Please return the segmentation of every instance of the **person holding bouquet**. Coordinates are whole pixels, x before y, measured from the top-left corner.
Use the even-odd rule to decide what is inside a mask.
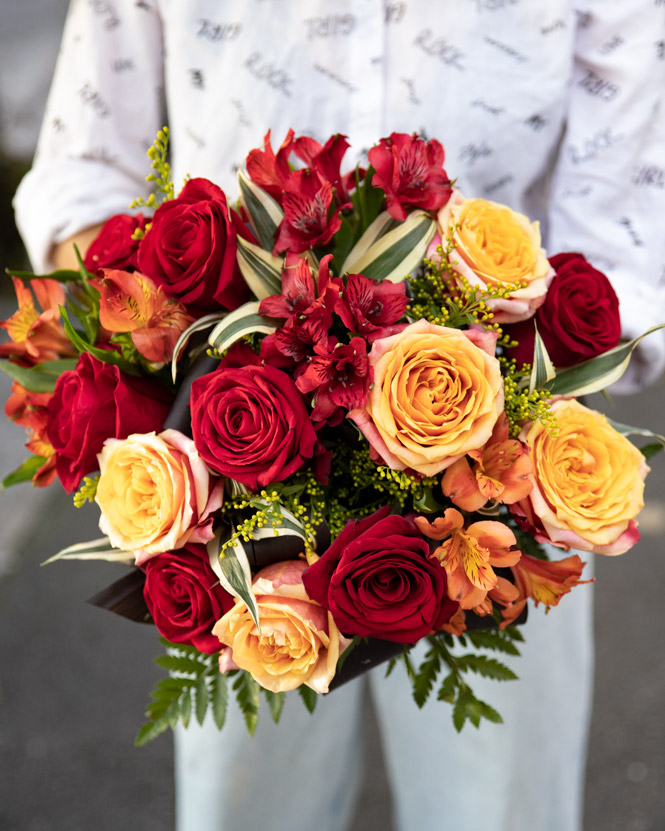
[[[89,3],[73,2],[35,162],[15,197],[17,220],[37,272],[72,263],[71,242],[85,249],[108,216],[125,213],[130,202],[144,192],[144,154],[167,113],[173,142],[172,169],[176,185],[188,175],[210,177],[233,195],[236,171],[248,147],[261,147],[268,128],[275,144],[290,130],[322,139],[334,131],[347,134],[360,163],[380,136],[417,131],[443,140],[448,165],[460,171],[458,187],[541,221],[550,251],[581,252],[609,277],[618,296],[626,339],[665,319],[662,285],[665,250],[659,222],[665,204],[663,177],[664,100],[663,8],[642,0],[637,11],[619,0],[589,0],[582,8],[570,0],[551,0],[535,9],[513,0],[475,0],[466,4],[343,0],[220,2],[214,0]],[[400,830],[496,828],[572,831],[581,828],[581,800],[591,692],[592,651],[591,590],[569,597],[567,613],[544,625],[538,614],[528,621],[520,687],[488,692],[506,722],[455,734],[447,711],[435,702],[415,710],[406,678],[376,670],[370,678]],[[184,831],[220,831],[242,827],[344,829],[359,781],[362,685],[354,681],[322,700],[312,720],[299,702],[287,702],[279,735],[265,719],[252,740],[238,717],[223,732],[192,726],[176,733],[178,827]],[[645,341],[627,386],[655,381],[665,365],[665,341],[658,335]]]

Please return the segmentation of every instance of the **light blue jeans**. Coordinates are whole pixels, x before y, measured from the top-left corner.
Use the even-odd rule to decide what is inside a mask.
[[[468,723],[459,736],[452,725],[450,705],[432,699],[420,711],[411,698],[410,684],[401,665],[386,680],[383,666],[368,673],[393,794],[396,826],[403,831],[579,831],[582,826],[582,800],[592,688],[592,585],[575,588],[546,618],[542,608],[530,609],[521,658],[507,660],[521,680],[502,683],[473,676],[470,681],[477,696],[494,706],[504,718],[503,726],[483,721],[479,730]],[[212,723],[175,730],[177,831],[344,831],[351,817],[363,762],[361,721],[363,680],[349,683],[319,700],[314,716],[310,716],[296,694],[289,694],[279,726],[273,724],[266,707],[262,706],[257,733],[250,739],[235,705],[221,734]],[[583,577],[591,577],[589,562]]]

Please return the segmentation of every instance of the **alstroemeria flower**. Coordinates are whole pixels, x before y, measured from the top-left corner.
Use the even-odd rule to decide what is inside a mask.
[[[528,453],[528,449],[520,441],[509,439],[509,429],[506,414],[502,413],[496,423],[492,435],[483,449],[470,451],[446,470],[441,483],[443,493],[458,507],[466,511],[478,511],[490,498],[504,504],[512,504],[528,496],[533,486],[529,477],[533,469],[533,465]],[[473,460],[473,467],[469,465],[467,456]]]
[[[569,593],[573,587],[586,583],[593,582],[593,580],[581,581],[580,578],[585,564],[578,555],[572,555],[558,561],[544,561],[523,553],[519,562],[510,568],[515,578],[515,587],[519,594],[518,599],[508,604],[502,612],[503,621],[500,628],[504,628],[512,623],[522,612],[529,598],[533,599],[535,605],[544,604],[548,608],[557,605],[563,595]]]
[[[343,206],[337,206],[331,211],[333,200],[333,185],[327,182],[322,185],[316,172],[310,169],[303,169],[293,173],[283,197],[284,218],[279,226],[277,237],[273,250],[275,255],[288,250],[292,253],[299,253],[328,243],[341,227],[339,212]]]
[[[442,166],[444,161],[444,151],[442,145],[434,139],[426,143],[415,135],[392,133],[389,138],[381,139],[378,146],[372,148],[367,155],[376,172],[372,180],[372,185],[385,191],[389,215],[399,221],[405,221],[407,214],[405,206],[435,211],[443,207],[447,202],[452,192],[450,180]]]
[[[37,487],[44,487],[50,485],[55,476],[55,451],[48,438],[47,432],[48,416],[48,404],[54,393],[37,393],[26,389],[14,380],[11,389],[11,393],[5,405],[5,415],[15,423],[26,428],[29,439],[25,446],[32,453],[45,459],[44,463],[39,468],[32,477],[32,484]]]
[[[406,324],[395,325],[404,314],[408,303],[405,283],[393,283],[387,280],[377,282],[360,274],[349,274],[347,278],[347,283],[336,303],[334,309],[348,329],[363,336],[371,343],[380,338],[392,335],[404,328]]]
[[[317,421],[335,418],[337,409],[342,408],[348,410],[365,405],[372,378],[372,373],[367,354],[367,344],[363,338],[354,337],[349,344],[335,344],[331,350],[329,346],[317,345],[314,350],[315,355],[309,363],[305,372],[298,378],[296,385],[301,392],[306,393],[316,391],[312,420]],[[335,423],[343,418],[343,413],[339,413]]]
[[[342,288],[341,280],[331,278],[329,265],[332,255],[324,256],[319,266],[316,283],[307,259],[288,253],[281,276],[282,293],[265,298],[260,302],[259,313],[270,317],[290,319],[294,316],[308,315],[320,307],[325,312],[324,319],[326,330],[332,325],[332,313],[335,302]]]
[[[100,302],[100,323],[107,330],[114,333],[130,332],[135,347],[147,360],[156,363],[164,363],[171,360],[178,336],[195,320],[186,311],[183,305],[169,296],[149,278],[141,274],[109,269],[103,271]]]
[[[522,555],[520,551],[514,549],[516,539],[512,531],[504,523],[493,521],[474,522],[465,529],[463,515],[454,508],[446,509],[443,517],[437,517],[432,524],[424,517],[416,517],[415,522],[421,532],[426,536],[441,543],[433,553],[445,569],[448,577],[447,588],[449,598],[458,602],[463,609],[473,609],[483,602],[489,592],[498,586],[498,577],[492,568],[516,565]]]
[[[59,308],[65,304],[65,293],[60,283],[50,279],[33,279],[29,287],[17,278],[12,278],[18,302],[18,309],[8,320],[0,322],[0,328],[5,329],[11,338],[11,342],[0,345],[0,358],[8,358],[23,364],[35,364],[77,354],[75,349],[67,337],[61,324]],[[32,291],[42,311],[37,310]]]

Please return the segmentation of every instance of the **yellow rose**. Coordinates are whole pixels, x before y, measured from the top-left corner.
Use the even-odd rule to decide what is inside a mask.
[[[649,469],[641,452],[610,425],[604,415],[588,408],[574,400],[559,399],[551,407],[557,418],[558,435],[550,437],[540,422],[524,426],[520,439],[528,445],[535,466],[531,478],[534,486],[529,496],[516,506],[516,513],[523,515],[534,529],[539,540],[553,543],[567,550],[572,548],[606,554],[622,554],[640,539],[635,518],[643,506],[644,480]]]
[[[135,553],[138,566],[155,554],[180,548],[188,542],[205,542],[212,538],[212,513],[222,506],[223,480],[211,477],[204,462],[200,458],[192,440],[175,430],[169,429],[159,433],[134,434],[124,439],[108,439],[98,457],[100,474],[95,500],[101,509],[100,528],[115,547]]]
[[[274,692],[287,691],[304,684],[318,693],[326,693],[335,672],[340,653],[351,642],[341,636],[331,614],[307,596],[302,579],[307,563],[296,560],[273,564],[258,572],[253,581],[253,590],[257,603],[261,628],[260,635],[244,601],[237,600],[233,608],[216,623],[212,631],[227,648],[220,654],[220,671],[238,668],[248,671],[261,686]]]
[[[450,256],[450,263],[454,271],[468,280],[469,284],[489,289],[500,283],[506,285],[527,284],[522,288],[516,289],[509,298],[489,300],[497,322],[512,323],[529,318],[543,302],[554,272],[542,247],[539,224],[501,204],[481,199],[467,199],[456,189],[450,200],[439,212],[437,219],[441,238],[446,239],[452,235],[456,247]]]
[[[491,435],[496,421],[503,408],[504,395],[499,363],[494,356],[495,335],[473,330],[463,331],[440,326],[421,320],[408,326],[399,334],[377,340],[373,345],[369,358],[373,371],[373,383],[365,408],[351,411],[350,416],[368,440],[374,453],[394,470],[409,468],[429,477],[440,472],[468,452],[483,447]]]

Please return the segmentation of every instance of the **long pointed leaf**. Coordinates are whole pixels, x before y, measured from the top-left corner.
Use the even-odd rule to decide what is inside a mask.
[[[665,324],[660,324],[649,329],[642,335],[603,354],[589,360],[577,366],[559,371],[554,379],[545,385],[554,395],[576,396],[585,395],[600,391],[621,378],[628,366],[632,352],[643,338],[656,331],[665,328]]]
[[[239,267],[245,281],[258,300],[281,293],[281,279],[282,259],[274,256],[268,251],[243,239],[238,237],[237,259]]]
[[[625,436],[638,435],[656,439],[661,444],[664,449],[665,447],[665,436],[660,434],[655,433],[646,428],[635,427],[618,422],[608,418],[609,424],[618,432]]]
[[[184,348],[191,336],[197,332],[210,328],[225,318],[226,313],[213,313],[205,316],[195,321],[185,330],[180,335],[177,340],[174,348],[171,366],[173,383],[175,384],[176,380],[178,360],[181,352]]]
[[[102,349],[94,346],[84,340],[71,324],[66,308],[61,306],[60,309],[63,321],[63,325],[66,333],[70,341],[79,352],[87,352],[102,362],[118,366],[121,370],[132,374],[136,374],[136,368],[119,353],[111,349]]]
[[[283,211],[274,199],[266,192],[252,181],[241,168],[238,172],[239,189],[241,201],[250,218],[262,247],[271,252],[274,245],[276,231],[284,216]]]
[[[260,633],[260,626],[258,608],[252,589],[252,576],[248,558],[243,546],[238,540],[233,546],[225,548],[224,555],[220,558],[220,552],[223,541],[223,529],[219,528],[215,536],[207,545],[207,549],[210,565],[222,585],[231,595],[240,599],[245,603]]]
[[[556,376],[556,372],[543,341],[534,322],[535,333],[533,362],[531,375],[529,381],[529,392],[532,393],[538,388],[542,388],[545,384]]]
[[[422,260],[430,243],[436,233],[436,223],[428,213],[419,210],[411,213],[406,220],[371,244],[364,254],[357,259],[348,258],[343,270],[360,273],[369,278],[378,281],[385,279],[394,282],[402,282]]]
[[[31,272],[14,270],[7,268],[4,272],[11,276],[17,277],[25,282],[29,282],[36,279],[40,280],[49,279],[63,283],[70,282],[81,281],[81,275],[79,271],[69,270],[57,270],[48,274],[38,275]]]
[[[87,560],[100,560],[133,564],[135,559],[134,553],[113,548],[107,536],[88,542],[80,543],[64,548],[41,564],[46,565],[59,560],[70,560],[74,559]]]
[[[341,273],[355,273],[355,263],[365,256],[370,247],[378,240],[387,233],[400,225],[399,221],[392,218],[388,212],[384,211],[367,227],[365,231],[346,257],[342,266]]]
[[[59,377],[63,372],[75,369],[78,359],[63,359],[43,362],[32,367],[23,367],[8,361],[0,361],[0,368],[25,388],[33,392],[52,392]]]
[[[258,313],[259,301],[252,301],[245,304],[229,314],[215,328],[211,333],[208,340],[209,344],[219,352],[223,352],[243,336],[254,333],[270,334],[277,328],[269,319],[262,316]]]
[[[0,482],[0,489],[3,491],[8,487],[27,481],[31,481],[33,477],[42,465],[47,461],[46,457],[34,455],[24,461],[20,466],[3,478],[2,482]]]

